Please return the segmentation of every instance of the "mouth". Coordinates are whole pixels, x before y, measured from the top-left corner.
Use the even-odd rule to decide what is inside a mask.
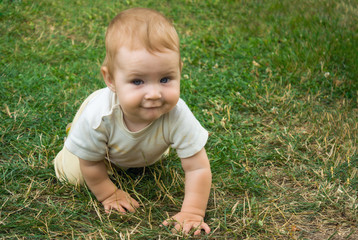
[[[151,109],[156,109],[162,107],[160,106],[146,106],[142,107],[142,108],[150,110]]]
[[[145,102],[141,104],[141,106],[143,109],[150,110],[158,109],[163,107],[163,103],[159,101],[155,101],[150,102]]]

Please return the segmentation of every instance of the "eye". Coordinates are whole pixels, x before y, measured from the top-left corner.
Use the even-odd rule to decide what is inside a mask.
[[[132,80],[131,83],[138,86],[139,85],[143,84],[144,82],[145,81],[138,79],[134,79],[136,80]]]
[[[167,83],[171,80],[167,77],[165,77],[161,79],[160,82],[161,83]]]

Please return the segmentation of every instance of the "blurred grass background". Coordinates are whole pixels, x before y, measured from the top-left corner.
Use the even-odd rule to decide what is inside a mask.
[[[183,175],[178,157],[173,153],[164,161],[146,169],[118,173],[114,180],[143,203],[143,207],[135,214],[121,215],[113,213],[108,217],[89,190],[60,184],[56,179],[51,161],[62,147],[66,126],[72,119],[81,102],[93,91],[105,86],[98,71],[105,54],[104,35],[108,23],[119,11],[136,6],[154,8],[173,20],[181,39],[181,48],[184,65],[182,76],[182,96],[199,120],[211,132],[207,148],[213,170],[213,184],[206,219],[213,232],[206,239],[358,239],[357,221],[358,159],[357,155],[358,9],[358,1],[313,0],[225,1],[216,0],[194,1],[98,1],[2,0],[0,4],[0,112],[1,116],[0,135],[0,238],[7,239],[41,238],[128,239],[165,239],[182,238],[158,226],[168,215],[180,209],[183,193]]]

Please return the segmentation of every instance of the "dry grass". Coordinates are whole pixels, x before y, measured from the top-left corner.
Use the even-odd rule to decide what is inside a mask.
[[[184,67],[182,79],[182,96],[197,117],[211,133],[207,147],[213,173],[213,184],[206,219],[212,230],[211,234],[200,238],[209,239],[358,239],[358,191],[358,162],[357,149],[358,133],[357,68],[358,50],[357,5],[355,1],[263,1],[259,3],[251,1],[153,1],[140,5],[157,9],[174,20],[181,38]],[[140,202],[142,207],[134,214],[105,213],[102,207],[88,190],[59,183],[56,179],[51,161],[62,146],[66,127],[84,98],[92,91],[104,86],[98,70],[104,55],[103,35],[108,22],[119,10],[138,5],[137,1],[96,1],[89,4],[85,1],[0,1],[0,65],[0,113],[2,122],[0,126],[0,239],[69,239],[190,239],[159,225],[162,221],[180,209],[183,195],[184,175],[174,151],[163,161],[148,168],[114,172],[113,180]]]

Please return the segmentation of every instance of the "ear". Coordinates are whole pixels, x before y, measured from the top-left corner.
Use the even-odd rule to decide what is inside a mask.
[[[104,80],[107,86],[111,91],[115,92],[115,85],[114,81],[111,76],[109,72],[107,67],[106,66],[102,66],[101,68],[101,72]]]

